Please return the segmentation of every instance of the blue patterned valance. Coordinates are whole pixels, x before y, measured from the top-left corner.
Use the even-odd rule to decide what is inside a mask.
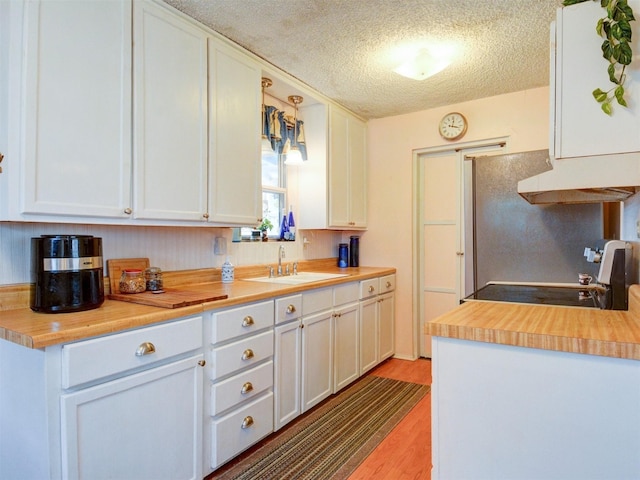
[[[306,145],[304,133],[304,122],[301,120],[297,120],[297,124],[294,129],[294,119],[286,115],[284,111],[280,111],[276,107],[267,105],[264,110],[263,133],[270,141],[275,152],[285,155],[293,145],[297,145],[301,153],[303,160],[306,161],[307,157]]]

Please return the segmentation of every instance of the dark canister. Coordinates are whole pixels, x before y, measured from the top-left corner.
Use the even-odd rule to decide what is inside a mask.
[[[30,308],[36,312],[53,313],[75,312],[97,308],[104,302],[104,289],[102,247],[102,238],[85,235],[41,235],[43,236],[31,239],[31,266],[33,285],[31,291]]]
[[[339,246],[338,257],[338,261],[337,266],[341,268],[343,268],[348,267],[349,263],[348,252],[348,244],[344,243],[340,243]]]
[[[350,236],[350,240],[349,266],[352,267],[359,267],[359,236]]]

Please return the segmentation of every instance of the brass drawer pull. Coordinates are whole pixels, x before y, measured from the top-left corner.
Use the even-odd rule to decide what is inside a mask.
[[[246,360],[250,359],[254,357],[254,353],[252,349],[247,349],[243,352],[242,356],[242,360]]]
[[[243,319],[242,323],[242,327],[249,327],[253,325],[255,323],[253,318],[249,315],[248,315]]]
[[[392,285],[393,284],[389,281],[387,281],[386,284],[386,288],[390,288]]]
[[[368,292],[370,293],[374,291],[376,289],[372,286],[369,286],[368,288]]]
[[[246,429],[252,426],[254,422],[253,418],[250,416],[248,416],[244,418],[241,426],[242,429]]]
[[[206,365],[206,361],[204,360],[199,360],[198,363],[199,366],[204,367]]]
[[[289,314],[294,313],[296,310],[295,306],[293,304],[289,304],[286,309],[286,313]]]
[[[141,344],[140,344],[135,353],[135,355],[140,357],[146,355],[152,354],[156,352],[155,346],[150,342],[145,342]]]
[[[241,394],[245,395],[253,391],[253,386],[251,382],[248,382],[244,383],[241,390]]]

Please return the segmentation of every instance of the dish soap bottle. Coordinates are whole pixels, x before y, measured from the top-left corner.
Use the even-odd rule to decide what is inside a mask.
[[[290,205],[290,207],[288,217],[288,222],[289,236],[288,240],[293,241],[295,240],[295,228],[296,230],[294,217],[292,209],[292,205]]]

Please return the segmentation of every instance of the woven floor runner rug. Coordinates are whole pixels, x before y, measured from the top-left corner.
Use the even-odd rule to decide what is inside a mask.
[[[337,480],[347,478],[401,420],[429,391],[428,386],[368,375],[326,401],[290,425],[269,437],[256,450],[251,450],[214,474],[211,478],[217,480],[241,480],[328,479]]]

